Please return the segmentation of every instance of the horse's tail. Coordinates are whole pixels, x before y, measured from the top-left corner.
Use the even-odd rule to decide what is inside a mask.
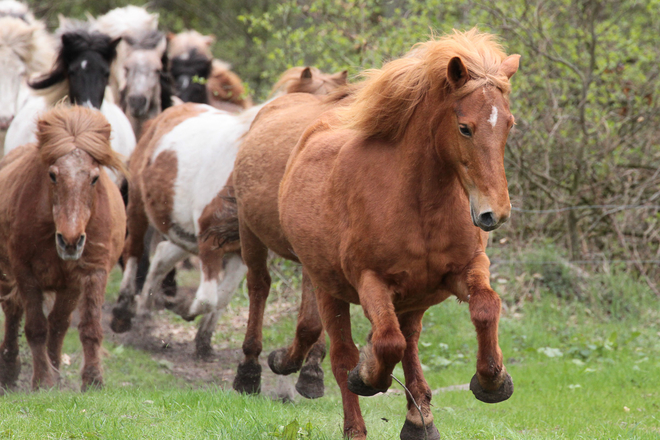
[[[239,231],[239,225],[237,213],[237,203],[234,194],[233,185],[225,187],[226,193],[218,196],[222,201],[222,208],[214,211],[211,224],[199,234],[199,239],[203,242],[210,239],[214,241],[214,247],[217,249],[231,245],[236,246],[240,242]]]

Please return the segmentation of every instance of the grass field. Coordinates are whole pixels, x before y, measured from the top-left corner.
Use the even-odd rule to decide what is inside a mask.
[[[466,304],[449,301],[431,309],[425,317],[420,352],[427,380],[435,392],[433,398],[435,421],[443,439],[660,439],[660,313],[657,299],[644,285],[615,270],[607,275],[587,275],[566,267],[539,268],[532,265],[493,267],[493,282],[505,302],[500,327],[500,342],[508,370],[514,379],[515,391],[510,400],[493,406],[476,401],[469,391],[444,388],[468,383],[474,373],[476,343]],[[70,364],[62,367],[63,382],[75,385],[66,389],[30,393],[16,392],[0,397],[0,438],[31,439],[306,439],[341,439],[342,410],[341,400],[326,358],[326,396],[313,402],[299,397],[292,403],[283,403],[263,397],[242,396],[213,384],[185,380],[172,372],[172,366],[149,353],[106,342],[105,389],[84,394],[68,389],[78,387],[81,352],[76,330],[71,328],[63,348]],[[390,393],[360,400],[371,439],[397,439],[405,416],[405,398],[396,383]],[[244,291],[238,292],[214,339],[216,346],[240,347],[243,329],[230,325],[237,314],[244,313],[247,302]],[[284,314],[265,329],[264,354],[289,341],[295,316]],[[295,301],[295,284],[276,278],[276,292],[272,295],[275,302]],[[358,308],[354,308],[355,340],[363,342],[368,327]],[[116,296],[118,273],[108,288],[108,297]],[[279,268],[287,279],[296,270],[284,264]],[[177,326],[194,326],[171,317]],[[403,371],[397,366],[394,374],[403,380]],[[24,362],[29,362],[23,341]]]

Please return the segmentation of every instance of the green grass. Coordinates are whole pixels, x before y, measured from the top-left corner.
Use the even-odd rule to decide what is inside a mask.
[[[500,341],[507,368],[514,380],[516,390],[510,400],[492,406],[476,401],[469,391],[440,391],[433,398],[435,423],[444,439],[660,439],[660,306],[644,284],[623,273],[584,277],[569,271],[533,278],[533,267],[499,267],[494,284],[505,302],[500,327]],[[55,390],[33,393],[12,393],[0,398],[0,438],[33,439],[261,439],[288,438],[341,439],[342,413],[341,400],[326,358],[326,397],[312,402],[301,398],[294,403],[284,404],[261,397],[243,396],[205,384],[198,389],[172,375],[168,365],[134,349],[105,343],[107,354],[104,360],[106,388],[88,393]],[[467,306],[450,300],[431,309],[425,317],[419,353],[429,385],[433,390],[468,382],[474,373],[476,341]],[[400,391],[360,400],[371,439],[397,439],[405,416],[405,398]],[[282,318],[264,329],[264,354],[290,340],[295,323],[293,314],[282,313]],[[71,365],[62,368],[64,381],[79,385],[80,347],[74,328],[68,333],[63,351],[71,356]],[[225,315],[215,341],[239,348],[243,329],[226,326],[231,316]],[[355,342],[363,342],[369,327],[359,308],[353,308]],[[285,304],[284,312],[295,296],[280,284],[272,298]],[[245,292],[238,292],[231,306],[235,311],[246,304]],[[578,286],[581,295],[562,295],[557,286]],[[114,274],[108,293],[117,287]],[[393,373],[403,380],[400,366]],[[287,437],[287,430],[298,433]]]

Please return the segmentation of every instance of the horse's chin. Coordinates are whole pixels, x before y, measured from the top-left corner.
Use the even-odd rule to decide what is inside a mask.
[[[66,250],[61,248],[57,245],[57,251],[58,255],[62,260],[67,261],[75,261],[79,260],[82,255],[84,248],[85,247],[83,247],[76,251],[72,253],[67,252]]]

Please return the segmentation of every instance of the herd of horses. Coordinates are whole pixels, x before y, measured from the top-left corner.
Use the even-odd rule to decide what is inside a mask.
[[[425,310],[451,296],[468,303],[478,342],[476,373],[469,386],[477,399],[490,403],[507,400],[514,390],[498,344],[500,299],[489,284],[489,260],[485,253],[488,233],[507,221],[511,209],[503,163],[505,144],[514,120],[509,109],[510,78],[518,69],[519,55],[506,55],[494,36],[472,29],[417,44],[404,57],[363,73],[364,81],[349,85],[346,71],[328,75],[312,67],[292,68],[283,74],[266,103],[253,106],[237,76],[211,55],[212,38],[192,31],[166,36],[158,30],[158,16],[136,6],[115,9],[100,17],[80,21],[61,18],[54,36],[20,2],[0,1],[0,129],[6,131],[0,171],[0,300],[5,316],[5,330],[0,352],[0,390],[12,389],[19,375],[18,339],[21,320],[25,317],[25,334],[33,356],[33,389],[56,385],[63,339],[76,307],[81,315],[79,329],[84,355],[82,390],[103,385],[100,357],[102,305],[109,271],[120,260],[123,270],[119,299],[113,308],[112,331],[125,332],[158,302],[188,320],[203,315],[195,342],[198,355],[208,355],[218,318],[245,275],[249,294],[249,319],[233,389],[246,393],[260,393],[263,319],[271,281],[267,262],[271,254],[302,264],[302,298],[292,345],[270,352],[267,365],[278,375],[300,372],[296,388],[306,398],[324,396],[322,361],[329,336],[331,368],[342,394],[345,438],[362,439],[367,433],[357,397],[388,391],[395,365],[403,363],[408,404],[401,439],[440,439],[431,410],[431,391],[423,376],[417,349]],[[194,296],[166,288],[176,263],[197,254],[201,263],[201,280]],[[359,304],[372,325],[366,344],[358,351],[351,334],[350,304]],[[162,236],[149,263],[149,243]],[[46,294],[56,298],[46,317]]]

